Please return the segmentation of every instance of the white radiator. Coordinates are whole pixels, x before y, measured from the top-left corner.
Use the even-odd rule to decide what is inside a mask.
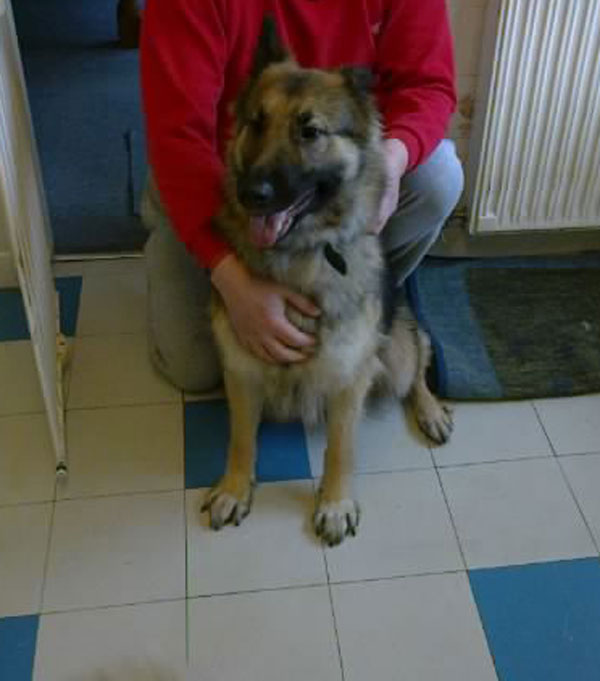
[[[490,0],[476,122],[470,150],[468,194],[471,232],[480,233],[577,228],[600,228],[600,0]]]
[[[61,356],[62,348],[57,316],[57,299],[51,267],[51,248],[46,207],[41,183],[40,170],[32,128],[10,3],[0,0],[0,216],[7,231],[23,297],[38,371],[57,460],[57,471],[65,468],[65,446]],[[10,391],[12,386],[3,384],[1,390]]]

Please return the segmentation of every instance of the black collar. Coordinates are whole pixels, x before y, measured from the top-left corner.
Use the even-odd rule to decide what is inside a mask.
[[[324,250],[324,254],[326,259],[331,266],[339,273],[344,276],[347,274],[347,264],[345,259],[339,252],[334,249],[332,245],[329,242],[325,244]]]

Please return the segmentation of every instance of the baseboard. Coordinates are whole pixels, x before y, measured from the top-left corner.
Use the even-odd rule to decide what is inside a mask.
[[[449,258],[479,257],[542,256],[563,255],[594,251],[600,251],[600,230],[564,230],[553,232],[530,232],[474,236],[469,234],[466,225],[466,220],[457,216],[449,221],[440,238],[431,250],[430,255]]]
[[[0,288],[9,288],[18,286],[18,280],[16,270],[13,264],[12,254],[9,252],[0,252]]]
[[[122,251],[120,252],[102,252],[74,254],[55,254],[53,257],[53,262],[57,263],[72,262],[84,262],[105,260],[106,261],[131,260],[138,260],[144,257],[143,251]]]

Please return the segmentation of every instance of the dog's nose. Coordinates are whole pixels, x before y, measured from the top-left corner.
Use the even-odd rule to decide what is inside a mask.
[[[261,180],[250,185],[246,191],[247,199],[250,204],[256,207],[266,206],[274,199],[274,188],[272,184],[265,180]]]

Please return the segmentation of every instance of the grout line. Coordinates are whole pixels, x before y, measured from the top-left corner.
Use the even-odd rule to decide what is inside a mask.
[[[39,614],[40,616],[114,609],[164,603],[174,603],[188,601],[195,601],[235,596],[239,596],[282,591],[297,591],[327,587],[327,583],[319,582],[311,583],[243,590],[216,593],[212,594],[201,594],[187,597],[167,598],[158,598],[146,600],[90,606],[85,606],[70,608],[58,608],[46,610],[40,608]],[[415,578],[425,578],[434,576],[466,574],[466,570],[460,569],[429,572],[383,577],[369,578],[358,580],[339,581],[331,582],[331,586],[341,586],[396,581]]]
[[[341,681],[345,681],[345,670],[342,655],[338,626],[333,599],[331,577],[327,558],[327,554],[323,541],[320,542],[320,547],[323,559],[326,577],[326,582],[334,629],[336,645],[341,674]],[[318,503],[318,492],[316,488],[316,480],[314,477],[311,481],[313,494],[314,504]]]
[[[545,454],[527,455],[516,458],[502,458],[485,461],[479,461],[459,463],[437,464],[434,459],[434,465],[430,466],[367,471],[359,471],[354,473],[354,477],[385,475],[402,473],[407,474],[428,471],[469,468],[467,467],[492,465],[500,463],[517,463],[522,461],[539,460],[549,460],[553,457],[550,452]],[[599,454],[600,452],[586,452],[561,456],[579,456]],[[320,477],[315,475],[314,480]]]
[[[177,598],[159,598],[142,601],[138,601],[94,606],[86,606],[63,609],[46,610],[40,609],[39,616],[57,615],[64,614],[108,610],[122,608],[165,603],[178,603],[186,601],[185,597],[179,597]]]
[[[433,577],[433,576],[454,575],[465,574],[469,571],[462,568],[457,568],[455,569],[434,571],[430,571],[415,573],[401,574],[383,577],[370,577],[361,579],[343,580],[332,581],[330,586],[356,585],[361,584],[368,584],[393,581],[398,581],[407,579]]]
[[[495,658],[492,651],[492,647],[488,638],[484,621],[472,588],[469,576],[469,569],[460,537],[446,492],[442,482],[440,468],[444,468],[451,469],[451,466],[438,466],[437,462],[432,451],[432,457],[434,461],[434,468],[438,481],[439,486],[445,503],[464,567],[464,572],[468,588],[480,626],[484,636],[486,648],[495,674],[499,680],[500,676],[497,668]],[[455,467],[458,468],[476,464],[464,464]]]
[[[435,466],[431,465],[428,466],[424,465],[422,466],[413,466],[404,468],[400,468],[380,470],[375,470],[355,471],[354,477],[360,477],[364,476],[388,474],[407,473],[413,473],[427,471],[432,471]]]
[[[536,415],[553,453],[553,457],[557,464],[565,483],[583,521],[596,551],[597,556],[600,556],[600,548],[593,531],[583,510],[567,475],[562,465],[560,458],[548,433],[541,417],[537,409],[536,405],[532,402]]]
[[[48,535],[47,539],[43,570],[42,582],[40,594],[39,609],[40,614],[43,610],[43,607],[47,582],[51,548],[54,529],[54,525],[56,508],[56,501],[53,501],[52,504],[48,529]],[[56,488],[56,482],[55,484],[55,490]]]
[[[118,498],[143,496],[165,494],[172,494],[178,492],[185,492],[185,487],[176,487],[178,488],[173,488],[149,490],[142,490],[96,494],[69,496],[58,498],[54,501],[57,503],[61,503],[75,501],[79,501],[103,499]]]
[[[332,585],[329,581],[329,572],[328,575],[328,582],[327,587],[334,629],[335,638],[341,674],[341,681],[345,681],[346,676],[342,654],[339,632],[332,591]]]
[[[198,594],[187,597],[189,601],[236,596],[275,592],[282,591],[288,591],[308,589],[321,588],[327,587],[327,582],[311,582],[304,584],[295,584],[279,586],[248,589],[221,592],[210,594]]]
[[[7,509],[24,507],[37,506],[51,504],[55,502],[54,496],[48,498],[43,500],[29,501],[20,502],[0,503],[0,510]]]
[[[95,606],[86,606],[74,608],[40,611],[40,615],[49,615],[112,609],[137,606],[149,604],[172,603],[187,601],[196,601],[219,598],[285,591],[298,591],[325,587],[381,583],[448,575],[464,575],[468,578],[468,570],[460,569],[445,570],[408,574],[340,581],[332,581],[329,585],[322,582],[281,586],[223,592],[211,594],[201,594],[187,597],[169,598],[159,598],[147,600]],[[489,566],[475,569],[499,569],[516,566],[521,567],[549,562],[547,561],[533,561],[533,562],[505,565]],[[580,558],[567,558],[552,562],[569,562],[573,560],[596,559],[596,556],[585,556]]]
[[[468,572],[466,575],[467,584],[473,607],[477,615],[483,635],[485,645],[493,670],[498,681],[502,679],[494,652],[492,642],[491,635],[488,629],[487,623],[484,618],[483,613],[472,586]]]
[[[480,466],[491,465],[501,463],[516,463],[524,461],[539,460],[550,460],[552,457],[552,453],[547,453],[541,454],[526,455],[508,458],[502,458],[487,460],[460,463],[438,464],[434,465],[436,469],[444,470],[466,468],[476,466]]]
[[[434,469],[440,490],[445,503],[451,524],[455,537],[461,558],[464,569],[468,571],[468,567],[463,547],[448,498],[441,477],[440,470],[436,467]]]
[[[179,406],[180,402],[177,400],[173,400],[169,402],[133,403],[113,405],[111,404],[107,405],[75,407],[68,408],[66,412],[74,412],[107,410],[124,409],[122,410],[131,409],[147,408],[150,407]]]
[[[134,402],[109,404],[93,405],[67,406],[66,411],[67,413],[81,411],[107,409],[117,409],[131,407],[138,407],[166,405],[176,405],[180,403],[177,399],[169,399],[171,400],[166,400],[147,402]]]
[[[238,590],[222,592],[211,594],[198,594],[193,596],[189,596],[187,600],[195,600],[226,597],[249,594],[268,593],[280,591],[297,590],[316,588],[320,588],[328,586],[339,586],[365,584],[394,581],[416,578],[424,578],[436,576],[465,574],[469,571],[462,568],[445,570],[429,571],[414,573],[393,575],[384,577],[370,577],[361,579],[343,580],[338,580],[332,581],[328,584],[325,582],[319,582],[303,584],[296,584],[280,586]],[[496,567],[506,567],[508,566],[502,565]]]
[[[561,454],[557,453],[556,456],[558,459],[578,457],[591,456],[600,456],[600,451],[587,451],[585,452],[576,452]]]
[[[182,449],[181,453],[182,459],[183,485],[183,500],[184,522],[185,541],[184,546],[185,574],[185,651],[186,665],[188,665],[190,660],[190,636],[188,595],[189,591],[189,576],[188,563],[189,554],[188,539],[189,535],[188,530],[187,497],[187,492],[185,484],[186,466],[186,459],[185,455],[186,451],[185,434],[185,403],[183,390],[180,394],[182,408],[181,413],[182,443]]]

